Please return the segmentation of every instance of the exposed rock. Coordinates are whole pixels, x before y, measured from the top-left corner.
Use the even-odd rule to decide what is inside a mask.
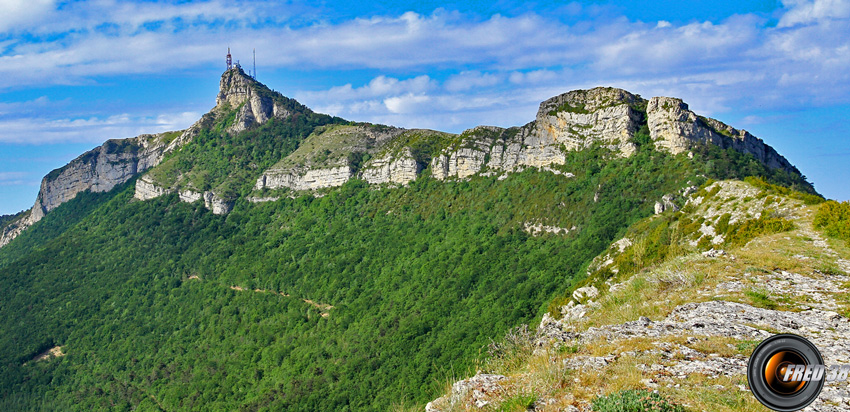
[[[450,394],[428,403],[425,408],[426,412],[437,412],[454,410],[461,405],[469,405],[478,408],[483,408],[489,404],[488,398],[501,392],[502,388],[498,383],[508,378],[501,375],[478,373],[473,377],[454,383]]]
[[[544,233],[561,234],[567,234],[571,231],[576,230],[575,226],[568,228],[555,226],[545,225],[541,223],[537,223],[525,222],[523,225],[523,230],[533,236],[538,236]]]
[[[717,250],[713,248],[707,251],[703,252],[702,251],[702,255],[706,257],[716,258],[717,257],[725,256],[728,254],[723,250],[722,249],[718,250]]]
[[[265,188],[275,189],[280,188],[288,188],[294,190],[313,190],[323,188],[340,186],[355,175],[349,165],[321,169],[295,168],[283,170],[268,170],[260,177],[255,185],[255,189],[259,190]]]
[[[755,158],[771,168],[776,168],[799,174],[798,170],[770,146],[744,130],[738,130],[713,119],[701,117],[689,110],[688,105],[678,98],[662,97],[652,97],[647,104],[647,120],[650,131],[650,135],[657,148],[676,154],[686,152],[696,144],[712,144],[724,149],[730,147],[739,152],[752,154]]]
[[[2,228],[2,232],[0,232],[0,247],[3,247],[25,230],[36,222],[32,216],[32,208],[18,218],[10,222]]]
[[[133,138],[108,140],[104,144],[81,155],[61,168],[52,171],[42,179],[40,190],[35,202],[28,215],[7,226],[0,237],[0,248],[6,244],[28,227],[42,219],[46,214],[73,198],[82,191],[105,192],[112,190],[116,186],[126,182],[142,172],[154,166],[160,162],[167,144],[167,137],[175,132],[152,135],[145,134]]]
[[[410,148],[405,147],[400,154],[393,156],[390,152],[381,157],[373,160],[366,165],[361,173],[361,178],[372,184],[390,183],[405,184],[415,179],[421,171],[421,167],[413,157]]]
[[[221,215],[229,213],[233,207],[233,202],[222,198],[210,191],[205,191],[203,196],[205,207],[213,212],[213,214]]]
[[[556,143],[563,144],[568,151],[581,150],[600,143],[629,156],[636,150],[636,146],[630,141],[639,127],[642,116],[636,107],[645,100],[622,89],[598,87],[593,89],[572,91],[552,98],[541,103],[536,120],[536,130],[542,141],[550,139]]]
[[[234,134],[247,130],[256,125],[262,124],[274,117],[283,118],[292,114],[273,99],[271,93],[260,93],[261,90],[268,90],[265,86],[248,76],[240,68],[236,67],[225,72],[220,81],[220,91],[216,99],[216,107],[221,108],[226,105],[233,108],[239,108],[233,123],[227,131]]]
[[[585,286],[587,287],[582,287],[575,290],[572,295],[573,299],[580,302],[587,299],[593,299],[599,296],[599,292],[597,288],[593,286]]]
[[[134,198],[141,200],[147,200],[171,193],[174,191],[170,189],[164,188],[158,186],[150,180],[149,176],[144,176],[136,181],[135,187]]]
[[[675,196],[668,194],[662,197],[661,201],[656,202],[654,208],[656,214],[660,214],[668,210],[678,211],[679,207],[673,202]]]
[[[233,202],[224,199],[218,196],[211,191],[206,191],[202,193],[197,192],[186,189],[188,190],[183,190],[178,193],[180,201],[191,203],[196,201],[203,200],[205,207],[210,210],[215,214],[219,214],[220,215],[229,213],[233,207]]]
[[[408,147],[402,147],[392,150],[388,146],[394,138],[398,138],[405,133],[426,133],[431,131],[410,130],[364,126],[336,126],[309,136],[299,148],[276,165],[263,173],[256,182],[255,189],[267,189],[288,188],[294,190],[313,190],[323,188],[340,186],[358,174],[349,158],[351,153],[360,153],[364,155],[382,154],[367,161],[361,166],[362,172],[360,176],[371,183],[406,183],[414,179],[421,170]]]

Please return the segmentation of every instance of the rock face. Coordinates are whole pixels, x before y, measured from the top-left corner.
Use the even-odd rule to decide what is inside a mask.
[[[220,81],[220,91],[216,99],[216,107],[220,108],[228,105],[233,108],[238,108],[237,116],[228,131],[234,134],[244,131],[256,125],[262,124],[274,117],[284,118],[292,114],[272,98],[272,93],[263,93],[267,88],[243,72],[241,68],[237,67],[224,72]]]
[[[498,383],[507,379],[505,376],[493,374],[484,374],[480,373],[470,378],[456,382],[452,385],[451,394],[437,399],[427,404],[425,408],[425,412],[438,412],[446,410],[453,410],[461,408],[466,404],[474,405],[477,408],[482,408],[491,403],[486,399],[502,392],[502,388]]]
[[[294,190],[313,190],[323,188],[340,186],[354,176],[351,167],[347,165],[318,169],[297,168],[293,169],[276,171],[270,171],[262,175],[255,186],[256,189],[269,188],[274,189],[284,187]]]
[[[434,131],[364,126],[338,126],[312,135],[294,152],[278,164],[264,172],[258,179],[255,185],[256,190],[287,188],[293,190],[312,190],[340,186],[350,179],[357,177],[374,184],[390,183],[395,184],[405,184],[415,179],[423,168],[413,157],[411,149],[398,141],[412,134],[440,134]]]
[[[600,87],[588,90],[576,90],[552,98],[541,103],[536,120],[537,134],[545,144],[552,141],[562,143],[568,151],[585,149],[598,142],[626,155],[633,153],[636,147],[630,140],[639,128],[642,117],[639,107],[646,103],[641,97],[621,89]]]
[[[713,119],[701,117],[689,110],[688,106],[681,99],[666,97],[653,97],[647,104],[647,121],[650,131],[651,138],[658,149],[665,150],[675,154],[685,152],[697,144],[711,144],[724,148],[732,148],[737,151],[750,154],[769,167],[799,174],[798,170],[786,159],[760,139],[743,130],[738,130]]]
[[[227,214],[233,209],[233,202],[222,198],[211,191],[198,192],[188,189],[178,190],[178,197],[181,202],[192,203],[203,199],[205,207],[210,210],[215,214]],[[175,189],[162,188],[151,181],[148,176],[144,176],[136,182],[134,197],[139,200],[147,200],[155,198],[175,192]]]
[[[28,227],[42,219],[46,214],[62,204],[72,199],[81,191],[106,192],[111,190],[116,186],[126,182],[140,173],[160,163],[168,142],[168,138],[179,132],[169,132],[153,135],[141,135],[133,138],[109,140],[102,145],[83,154],[64,166],[51,172],[42,179],[40,190],[34,205],[30,210],[29,214],[6,227],[0,237],[0,248],[6,244]]]
[[[405,147],[402,152],[395,156],[389,153],[380,158],[372,160],[361,174],[361,178],[372,184],[391,183],[404,184],[416,179],[422,168],[413,157],[410,148]]]

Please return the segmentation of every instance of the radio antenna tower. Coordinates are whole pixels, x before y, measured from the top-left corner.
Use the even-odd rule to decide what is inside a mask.
[[[227,70],[233,69],[232,68],[232,57],[230,52],[230,48],[228,46],[228,52],[226,56],[226,60]]]
[[[253,77],[256,81],[257,76],[256,65],[256,49],[253,49]]]

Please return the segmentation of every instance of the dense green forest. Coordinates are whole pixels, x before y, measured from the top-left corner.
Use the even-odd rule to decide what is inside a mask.
[[[172,195],[142,202],[133,200],[133,180],[106,194],[83,193],[56,209],[0,251],[0,396],[0,410],[288,410],[305,411],[386,410],[399,402],[421,405],[443,391],[445,383],[468,374],[488,342],[513,327],[539,318],[549,302],[582,279],[589,261],[625,232],[632,223],[651,214],[655,201],[688,185],[699,185],[709,178],[763,176],[767,181],[806,189],[803,177],[766,169],[752,157],[712,146],[695,151],[694,159],[657,152],[645,143],[635,155],[622,159],[601,148],[569,153],[561,170],[573,173],[574,178],[531,168],[503,179],[477,176],[465,181],[437,181],[424,175],[406,187],[379,190],[355,179],[319,198],[307,195],[254,205],[241,198],[228,216],[213,215],[201,203],[185,204]],[[207,133],[171,157],[175,169],[211,172],[195,176],[206,188],[247,179],[220,172],[247,158],[265,164],[295,148],[314,126],[339,120],[306,116],[297,123],[268,123],[266,134],[250,131],[229,142],[226,135]],[[523,230],[525,223],[571,228],[568,234],[533,236]],[[66,356],[32,363],[37,354],[59,345]],[[248,147],[273,144],[274,154]],[[250,187],[230,186],[228,192],[243,192]]]

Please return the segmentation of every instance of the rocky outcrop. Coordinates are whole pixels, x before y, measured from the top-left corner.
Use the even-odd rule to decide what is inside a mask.
[[[146,170],[156,164],[161,160],[165,145],[161,139],[162,135],[143,135],[135,138],[120,140],[110,140],[98,147],[80,156],[62,168],[53,171],[43,178],[40,191],[33,209],[33,216],[36,221],[63,203],[74,198],[78,192],[88,190],[95,192],[107,192],[116,186],[129,180],[140,172]]]
[[[647,104],[647,121],[651,136],[656,148],[676,154],[688,151],[696,144],[712,144],[724,149],[730,147],[739,152],[750,154],[767,166],[776,169],[782,169],[792,173],[800,174],[799,170],[770,146],[766,144],[760,139],[743,130],[738,130],[716,120],[698,116],[693,112],[689,110],[688,105],[678,98],[662,97],[653,97]]]
[[[621,89],[600,87],[594,89],[572,91],[552,98],[541,103],[536,120],[536,131],[541,143],[549,144],[553,141],[564,146],[567,151],[581,150],[600,143],[627,156],[632,154],[636,148],[631,139],[639,128],[642,117],[638,107],[646,102],[641,97]]]
[[[465,405],[473,406],[476,408],[483,408],[491,403],[488,399],[499,394],[503,390],[499,383],[507,379],[505,376],[494,374],[484,374],[480,373],[470,378],[456,382],[452,386],[451,393],[445,396],[428,403],[425,408],[425,412],[436,412],[461,409]]]
[[[622,89],[598,87],[593,89],[571,91],[541,102],[535,121],[521,127],[504,128],[481,126],[465,131],[459,136],[438,132],[369,125],[328,126],[320,128],[304,141],[297,150],[263,173],[255,182],[255,189],[313,190],[340,186],[352,178],[361,178],[372,184],[404,184],[413,180],[428,166],[435,179],[466,178],[484,171],[517,171],[530,166],[552,171],[551,165],[564,164],[567,152],[601,145],[622,156],[630,156],[637,148],[634,136],[646,125],[655,148],[676,154],[685,152],[699,144],[711,144],[751,154],[768,166],[799,174],[798,170],[772,148],[747,132],[695,114],[679,98],[655,97],[647,101]],[[36,202],[26,220],[21,219],[5,230],[9,239],[82,190],[107,191],[159,163],[165,153],[174,151],[229,115],[226,132],[236,134],[275,119],[311,110],[270,90],[237,67],[222,74],[215,107],[190,127],[178,134],[145,135],[125,140],[111,140],[46,176]],[[225,214],[231,203],[212,194],[196,193],[183,182],[159,182],[151,176],[138,180],[135,197],[142,200],[173,192],[184,193],[183,201],[205,200],[207,206]],[[671,205],[661,201],[656,210],[665,211]]]
[[[219,92],[216,98],[216,106],[185,131],[163,150],[170,152],[189,142],[206,129],[212,128],[215,123],[235,109],[236,113],[231,124],[227,129],[229,133],[236,134],[265,123],[273,118],[284,118],[293,114],[285,105],[286,98],[275,93],[246,74],[241,68],[237,67],[224,72],[221,78]],[[140,200],[147,200],[177,191],[181,201],[188,202],[203,200],[206,207],[217,214],[228,214],[233,206],[233,201],[222,198],[211,191],[198,192],[183,186],[180,182],[164,185],[151,176],[147,175],[137,181],[134,197]],[[310,110],[305,107],[300,108],[304,110]]]
[[[274,189],[281,188],[288,188],[294,190],[312,190],[330,187],[336,187],[340,186],[354,176],[351,167],[346,165],[327,168],[315,169],[298,168],[273,170],[267,171],[260,177],[255,185],[255,189],[260,190],[266,188]]]
[[[24,230],[41,219],[48,213],[73,198],[82,191],[105,192],[112,190],[116,186],[126,182],[142,172],[154,166],[160,162],[168,144],[168,138],[179,132],[169,132],[153,135],[146,134],[127,139],[113,139],[83,154],[61,168],[52,171],[42,179],[40,190],[34,205],[27,215],[9,224],[0,236],[0,248],[8,243]]]
[[[220,91],[216,99],[216,107],[221,108],[227,106],[238,109],[236,116],[232,125],[228,128],[228,132],[235,134],[246,130],[256,125],[262,124],[274,117],[283,118],[292,114],[281,103],[273,98],[273,94],[268,88],[244,73],[241,68],[237,67],[224,72],[220,81]]]
[[[144,176],[137,180],[135,186],[134,198],[140,200],[147,200],[168,194],[173,193],[173,190],[158,186],[150,180],[149,176]]]
[[[2,227],[0,231],[0,247],[4,246],[10,242],[28,227],[35,223],[32,217],[31,210],[24,212],[19,216]]]
[[[410,148],[405,147],[400,154],[393,156],[390,152],[381,157],[373,160],[367,165],[361,173],[361,178],[366,181],[372,184],[392,183],[399,184],[405,184],[416,179],[422,168],[413,157]]]
[[[171,188],[164,188],[159,186],[152,182],[149,176],[144,176],[136,182],[134,198],[140,200],[148,200],[176,192],[180,201],[188,203],[192,203],[202,200],[206,208],[210,210],[215,214],[227,214],[232,210],[234,203],[232,200],[225,199],[217,195],[211,191],[197,192],[190,189],[184,189],[178,190]]]

